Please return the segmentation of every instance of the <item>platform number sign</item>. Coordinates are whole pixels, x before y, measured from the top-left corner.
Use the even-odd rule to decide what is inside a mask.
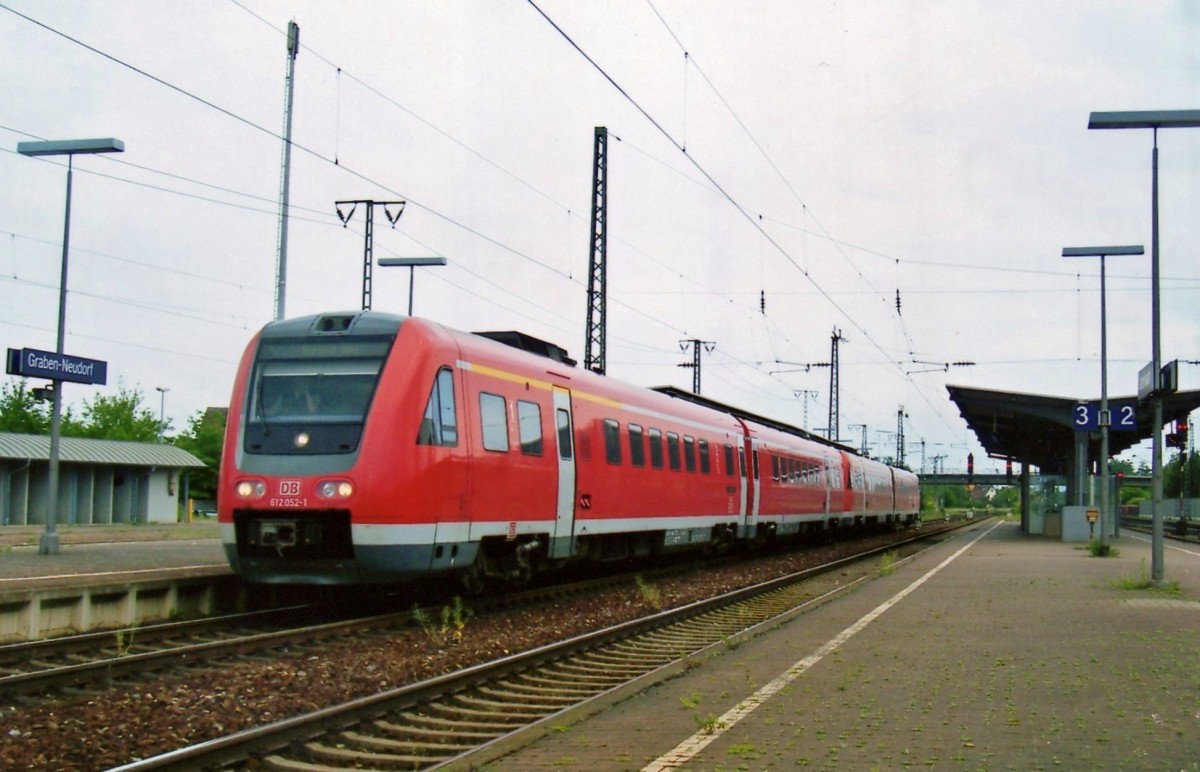
[[[1128,402],[1110,403],[1109,408],[1110,419],[1109,425],[1110,431],[1137,431],[1136,403]],[[1099,404],[1094,403],[1079,403],[1072,408],[1072,425],[1075,431],[1098,431],[1101,427],[1101,420]]]

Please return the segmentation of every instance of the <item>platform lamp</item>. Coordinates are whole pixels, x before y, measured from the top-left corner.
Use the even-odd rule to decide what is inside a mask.
[[[408,314],[411,318],[413,311],[413,290],[415,274],[415,267],[445,266],[448,258],[442,257],[396,257],[394,258],[379,258],[376,263],[382,267],[406,266],[410,268],[409,296],[408,301]]]
[[[1157,135],[1160,128],[1200,128],[1200,110],[1162,111],[1091,112],[1087,129],[1151,129],[1153,133],[1152,172],[1152,214],[1151,255],[1152,307],[1152,351],[1151,370],[1154,381],[1151,396],[1153,445],[1152,450],[1152,557],[1151,580],[1160,584],[1164,578],[1164,556],[1162,442],[1163,411],[1160,306],[1158,167]]]
[[[168,387],[163,387],[159,386],[154,388],[160,393],[160,416],[158,436],[158,441],[160,444],[164,442],[165,424],[165,394],[171,389]]]
[[[1108,401],[1107,370],[1106,276],[1105,261],[1107,256],[1144,255],[1145,251],[1143,245],[1131,245],[1127,246],[1077,247],[1062,248],[1062,257],[1100,257],[1101,300],[1101,394],[1100,417],[1101,446],[1099,475],[1101,479],[1100,542],[1102,546],[1107,544],[1107,534],[1111,509],[1109,475],[1109,436],[1111,421]]]
[[[124,142],[111,138],[20,142],[17,147],[18,154],[34,157],[67,155],[68,163],[58,311],[56,354],[64,354],[65,316],[67,293],[68,259],[73,163],[73,155],[124,152]],[[62,398],[62,380],[55,378],[52,382],[52,403],[51,432],[48,467],[48,483],[46,524],[39,543],[39,554],[57,554],[60,550],[60,542],[56,527],[57,512]]]

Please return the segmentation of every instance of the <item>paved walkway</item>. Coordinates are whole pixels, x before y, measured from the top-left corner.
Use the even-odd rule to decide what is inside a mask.
[[[1117,558],[1094,558],[1081,546],[1021,535],[1016,524],[988,521],[788,624],[574,726],[564,726],[535,744],[486,766],[488,770],[570,769],[613,770],[905,769],[909,768],[1200,770],[1200,548],[1166,549],[1166,580],[1177,582],[1178,593],[1124,588],[1150,573],[1150,544],[1139,536],[1122,536]]]

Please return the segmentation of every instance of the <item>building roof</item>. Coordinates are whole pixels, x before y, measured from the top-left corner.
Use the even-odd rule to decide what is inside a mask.
[[[205,464],[189,452],[168,444],[62,437],[60,441],[59,456],[61,462],[91,464],[154,467],[187,468],[203,468]],[[38,435],[7,433],[0,432],[0,459],[24,459],[49,461],[50,435]]]

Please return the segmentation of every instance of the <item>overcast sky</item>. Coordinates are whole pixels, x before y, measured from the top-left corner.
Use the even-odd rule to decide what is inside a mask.
[[[286,316],[361,307],[364,208],[343,228],[333,208],[337,199],[407,200],[395,229],[376,209],[375,256],[445,256],[447,267],[417,269],[414,313],[463,330],[519,329],[584,355],[594,126],[608,127],[608,375],[635,384],[692,387],[681,339],[712,341],[701,362],[704,395],[816,430],[828,426],[829,368],[831,335],[840,329],[840,437],[858,446],[865,424],[873,453],[893,455],[898,412],[903,405],[910,465],[944,454],[946,469],[962,468],[970,450],[980,471],[995,471],[946,394],[946,383],[1086,399],[1100,396],[1099,260],[1061,258],[1063,246],[1145,244],[1147,256],[1108,260],[1109,393],[1134,394],[1137,372],[1150,358],[1151,131],[1087,131],[1090,111],[1200,109],[1200,2],[1193,0],[965,2],[961,0],[826,1],[535,0],[307,2],[277,0],[104,2],[0,0],[0,344],[54,350],[66,172],[64,160],[17,156],[18,141],[119,137],[126,153],[75,159],[66,352],[110,362],[108,390],[136,387],[156,413],[165,387],[165,413],[177,432],[205,406],[227,405],[237,358],[253,333],[274,316],[288,21],[298,23]],[[1163,359],[1200,360],[1200,130],[1159,132]],[[375,269],[373,308],[405,313],[409,271]],[[1181,388],[1200,389],[1200,366],[1182,364]],[[68,384],[64,394],[75,408],[98,389]]]

